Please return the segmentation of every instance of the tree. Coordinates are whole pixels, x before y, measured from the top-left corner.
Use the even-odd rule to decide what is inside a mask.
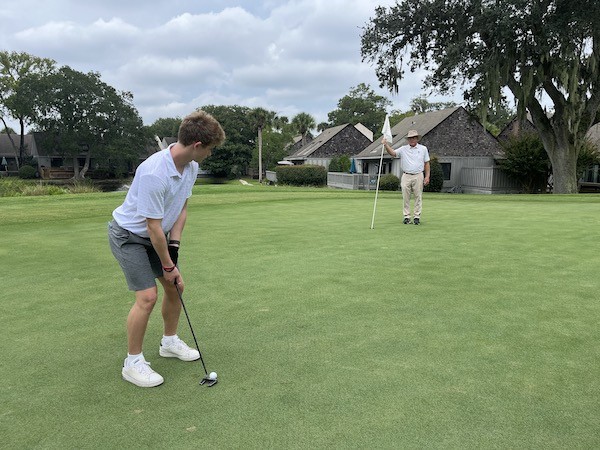
[[[505,101],[503,101],[493,106],[488,111],[486,119],[484,123],[485,128],[492,134],[497,137],[501,132],[515,116],[515,111],[508,106]]]
[[[419,114],[449,108],[455,107],[457,103],[453,102],[430,102],[426,97],[421,95],[416,97],[411,100],[410,104],[410,108],[414,113]]]
[[[318,124],[317,127],[316,126],[318,132],[322,132],[331,126],[328,125],[330,124],[326,122],[322,122]]]
[[[263,132],[263,139],[262,154],[263,166],[268,170],[272,170],[277,166],[277,162],[281,160],[288,155],[287,150],[287,146],[293,142],[293,133],[291,127],[288,126],[281,130],[271,129],[265,129]],[[258,146],[256,146],[253,152],[253,157],[251,163],[251,167],[258,167]]]
[[[31,123],[32,115],[31,102],[21,88],[22,82],[27,76],[43,76],[52,73],[55,68],[55,62],[50,59],[37,57],[24,52],[14,52],[0,51],[0,115],[4,128],[8,128],[4,115],[5,114],[17,120],[20,126],[20,142],[18,148],[8,135],[14,149],[18,168],[23,159],[25,147],[24,141],[25,131],[25,126]]]
[[[439,192],[443,189],[443,185],[444,179],[443,170],[441,164],[436,156],[432,156],[430,159],[430,183],[426,186],[424,186],[424,192]]]
[[[398,92],[398,82],[404,77],[406,67],[411,70],[424,69],[429,73],[424,85],[443,93],[450,92],[458,85],[468,86],[463,95],[483,113],[488,107],[501,101],[504,87],[515,97],[521,117],[528,109],[552,164],[555,193],[577,193],[576,163],[578,151],[587,131],[593,124],[600,105],[600,3],[596,0],[496,0],[402,0],[390,8],[378,7],[373,18],[365,25],[361,38],[361,53],[364,60],[375,62],[377,76],[382,86]],[[553,115],[549,118],[541,99],[544,93],[553,107]]]
[[[360,123],[373,132],[381,130],[386,114],[386,110],[393,104],[388,99],[375,93],[370,86],[360,82],[358,86],[351,88],[349,94],[341,98],[338,102],[336,110],[332,111],[327,115],[331,126],[336,126],[348,123],[355,125]]]
[[[291,124],[293,128],[296,132],[302,136],[302,146],[306,145],[307,136],[311,129],[315,129],[316,125],[315,119],[311,115],[307,113],[301,112],[292,118]]]
[[[523,190],[528,193],[545,192],[550,173],[549,172],[550,163],[541,141],[537,134],[527,133],[517,138],[508,140],[503,144],[504,154],[505,158],[499,161],[499,166],[514,179],[521,183]]]
[[[145,127],[145,129],[149,137],[153,139],[156,136],[160,138],[171,137],[177,137],[180,124],[181,124],[182,119],[178,117],[174,118],[160,118],[155,121],[152,125]]]
[[[145,145],[141,119],[133,104],[133,95],[127,92],[119,92],[101,80],[99,74],[94,72],[82,73],[65,66],[50,75],[28,76],[23,82],[21,88],[32,101],[33,121],[47,137],[47,142],[73,158],[74,179],[84,178],[93,153],[100,159],[112,157],[122,160],[130,160],[139,157],[139,147]],[[80,153],[85,153],[85,161],[80,171],[79,158]]]
[[[258,152],[258,161],[259,183],[262,183],[263,168],[262,167],[262,132],[265,127],[270,127],[276,115],[276,113],[267,110],[259,107],[252,110],[250,116],[251,114],[251,119],[257,132]]]
[[[214,149],[211,156],[203,161],[202,168],[209,171],[216,177],[236,178],[245,174],[252,157],[252,154],[256,139],[256,130],[250,114],[252,110],[250,108],[236,105],[230,106],[222,106],[209,105],[199,108],[211,114],[219,121],[228,136],[222,145]]]

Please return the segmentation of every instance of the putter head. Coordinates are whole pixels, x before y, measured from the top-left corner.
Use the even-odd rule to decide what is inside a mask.
[[[207,376],[205,376],[200,382],[199,384],[202,385],[206,385],[207,387],[211,387],[217,384],[218,380],[219,379],[212,379]]]

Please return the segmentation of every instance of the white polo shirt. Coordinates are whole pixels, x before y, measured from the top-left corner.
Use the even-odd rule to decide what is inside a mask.
[[[170,151],[172,146],[152,155],[138,166],[131,186],[122,205],[113,211],[113,217],[119,226],[142,237],[148,237],[146,218],[162,220],[162,229],[165,234],[170,231],[182,211],[186,201],[192,194],[192,188],[197,178],[198,170],[198,162],[192,161],[186,165],[182,174],[177,170]]]
[[[402,146],[395,150],[396,155],[401,158],[401,168],[403,172],[414,174],[423,172],[425,163],[431,160],[430,159],[427,147],[418,143],[413,147],[406,145]]]

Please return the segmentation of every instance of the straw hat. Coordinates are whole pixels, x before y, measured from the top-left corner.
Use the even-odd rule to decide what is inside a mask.
[[[418,131],[414,130],[409,130],[407,134],[407,138],[418,137],[419,137],[419,135]]]

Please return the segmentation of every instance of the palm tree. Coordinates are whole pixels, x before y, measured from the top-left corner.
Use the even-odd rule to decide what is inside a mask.
[[[274,119],[276,115],[274,112],[259,107],[251,110],[251,117],[254,124],[257,129],[258,135],[258,152],[259,174],[259,183],[262,183],[262,173],[263,175],[262,166],[262,131],[266,126],[270,126]]]
[[[309,131],[316,127],[316,123],[314,118],[310,115],[302,112],[298,114],[293,118],[291,123],[294,128],[302,137],[302,146],[306,145],[306,137]]]

